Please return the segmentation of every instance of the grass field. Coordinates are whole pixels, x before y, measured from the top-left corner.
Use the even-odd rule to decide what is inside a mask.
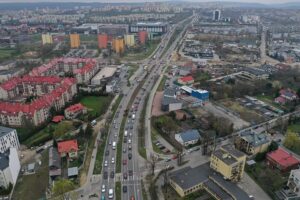
[[[167,78],[168,77],[164,75],[163,78],[162,78],[160,83],[157,89],[157,91],[163,91]]]
[[[13,199],[25,199],[23,200],[38,199],[45,198],[45,194],[48,184],[49,180],[48,167],[48,161],[49,157],[48,155],[48,151],[44,151],[42,154],[42,158],[41,161],[42,165],[37,167],[38,168],[35,174],[23,176],[19,176],[18,180],[15,187],[12,200]]]
[[[53,137],[58,138],[71,131],[75,129],[72,122],[70,121],[63,121],[58,124],[51,123],[43,129],[30,137],[24,141],[24,144],[28,147],[36,146],[41,144],[47,141],[52,139]]]
[[[274,199],[275,197],[275,191],[276,191],[282,188],[286,183],[289,174],[284,174],[280,173],[277,169],[271,169],[267,166],[266,166],[265,162],[259,162],[255,164],[255,166],[250,167],[246,166],[245,170],[254,181],[271,197]]]
[[[13,49],[0,49],[0,62],[2,60],[11,58],[16,51]]]
[[[112,96],[86,96],[82,98],[80,102],[85,106],[88,108],[88,114],[93,118],[99,117],[101,115],[105,113],[111,102],[113,98]]]
[[[299,123],[292,124],[288,126],[288,130],[292,132],[298,133],[299,135],[300,131],[300,123],[298,122]]]
[[[229,100],[225,100],[221,101],[221,105],[222,104],[226,107],[239,114],[242,119],[248,122],[252,122],[259,123],[263,122],[265,120],[264,117],[256,113],[256,112],[249,109],[240,105],[240,104],[234,101],[227,99]]]
[[[129,53],[122,58],[128,61],[133,61],[142,60],[148,58],[154,51],[157,47],[160,42],[160,40],[152,40],[154,41],[150,41],[146,46],[146,49],[144,51],[137,53]]]

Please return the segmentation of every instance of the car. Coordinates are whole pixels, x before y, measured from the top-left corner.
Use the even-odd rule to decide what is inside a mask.
[[[131,144],[130,146],[129,144],[128,149],[131,150],[132,148]]]
[[[104,165],[106,168],[108,166],[108,162],[109,161],[105,160]]]
[[[114,197],[114,193],[113,189],[109,189],[109,193],[108,197],[109,199],[113,199]]]
[[[129,160],[130,159],[132,158],[132,154],[130,152],[128,155]]]
[[[105,200],[105,195],[103,193],[101,196],[101,200]]]
[[[133,170],[129,170],[128,173],[129,176],[133,176]]]
[[[127,139],[128,138],[124,137],[123,142],[126,143],[127,143]]]
[[[112,143],[112,141],[109,141],[109,145],[113,144]]]
[[[165,159],[165,162],[170,162],[171,160],[172,159],[169,158]]]
[[[105,185],[103,183],[101,191],[103,194],[105,191]]]
[[[125,158],[123,161],[123,165],[126,165],[127,164],[127,160]]]
[[[126,193],[127,191],[127,186],[125,184],[123,187],[123,193]]]
[[[130,131],[129,136],[132,137],[132,133]]]
[[[110,177],[111,178],[113,179],[115,175],[113,170],[112,172],[111,170]]]
[[[127,176],[128,178],[127,173],[123,173],[123,177],[126,181],[127,180]]]
[[[128,144],[131,144],[131,139],[128,139]]]
[[[131,196],[130,200],[135,200],[134,196]]]
[[[111,163],[114,164],[115,162],[115,160],[113,156],[111,159]]]
[[[105,152],[105,156],[108,156],[109,154],[109,150],[106,150]]]
[[[177,159],[177,155],[173,155],[172,159],[175,160]]]
[[[123,149],[123,153],[126,153],[126,149],[124,147]]]
[[[104,179],[106,180],[108,177],[108,172],[106,171],[104,171],[103,176]]]

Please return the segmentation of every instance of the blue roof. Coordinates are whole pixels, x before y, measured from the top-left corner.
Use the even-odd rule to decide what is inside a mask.
[[[188,130],[184,132],[180,133],[181,139],[182,137],[183,142],[186,142],[200,139],[200,135],[198,131],[199,130],[193,129],[189,130]]]

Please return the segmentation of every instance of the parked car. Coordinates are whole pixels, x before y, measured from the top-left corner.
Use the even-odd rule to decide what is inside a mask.
[[[127,191],[127,186],[125,184],[123,187],[123,193],[126,193]]]
[[[106,171],[104,171],[103,176],[104,179],[106,180],[108,177],[108,172]]]

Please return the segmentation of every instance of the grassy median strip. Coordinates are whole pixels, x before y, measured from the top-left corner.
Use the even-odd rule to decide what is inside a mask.
[[[126,117],[124,117],[121,123],[121,125],[119,135],[119,139],[117,145],[116,166],[116,173],[121,173],[121,168],[122,152],[123,136],[126,120]]]
[[[105,125],[104,131],[101,134],[101,144],[99,145],[96,157],[96,159],[93,174],[101,174],[102,169],[102,165],[103,161],[105,148],[107,141],[107,136],[109,131],[109,127],[111,123],[112,119],[110,119]],[[121,95],[119,95],[116,101],[112,107],[112,116],[114,116],[118,108],[123,96]]]
[[[138,151],[140,155],[141,156],[145,159],[147,159],[146,151],[145,146],[145,118],[146,114],[147,104],[149,100],[149,94],[147,94],[143,107],[141,114],[141,116],[139,120],[138,137]]]
[[[121,182],[119,181],[118,180],[115,184],[115,192],[116,200],[121,200]]]

